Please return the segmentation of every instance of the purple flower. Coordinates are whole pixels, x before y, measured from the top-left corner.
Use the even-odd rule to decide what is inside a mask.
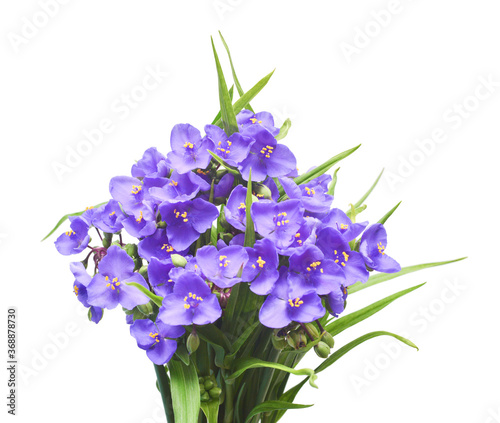
[[[165,202],[160,205],[160,213],[163,219],[167,224],[167,235],[171,245],[176,250],[181,251],[187,249],[199,236],[199,235],[207,230],[212,226],[212,222],[218,217],[218,210],[216,206],[204,200],[198,198],[191,201],[174,203],[169,203]]]
[[[216,247],[207,245],[198,250],[196,256],[197,263],[200,267],[205,277],[215,284],[220,288],[229,288],[242,281],[238,275],[243,269],[248,260],[248,254],[244,247],[238,246],[223,247],[219,252]]]
[[[253,138],[245,137],[238,133],[234,133],[228,138],[223,129],[220,128],[214,125],[205,125],[205,131],[208,138],[214,143],[215,149],[213,152],[223,159],[229,166],[236,166],[244,160],[248,155],[251,146],[253,142]]]
[[[341,234],[340,232],[333,228],[327,227],[318,232],[317,242],[316,244],[321,250],[327,258],[334,260],[338,267],[342,268],[345,274],[346,281],[343,285],[349,286],[357,282],[367,282],[369,275],[365,263],[361,254],[351,250],[349,244]]]
[[[278,250],[281,255],[289,256],[294,253],[297,253],[307,245],[311,244],[315,244],[316,240],[316,228],[320,222],[318,220],[312,217],[305,217],[303,223],[293,237],[293,242],[287,247],[283,249]]]
[[[174,269],[176,269],[172,262],[168,260],[161,261],[153,256],[150,261],[147,269],[148,273],[148,279],[156,294],[163,297],[173,292],[174,281],[170,277],[170,272]]]
[[[401,266],[392,258],[386,254],[385,250],[387,246],[387,234],[383,225],[378,223],[369,227],[362,235],[359,250],[369,268],[382,272],[391,273],[399,272],[401,270]]]
[[[179,252],[174,249],[170,243],[166,233],[166,229],[157,229],[153,235],[146,237],[139,242],[138,246],[138,250],[140,257],[144,258],[149,262],[154,257],[160,260],[165,260],[170,258],[172,254],[183,254],[186,252],[184,251]]]
[[[320,295],[325,295],[338,288],[345,280],[344,271],[332,260],[326,259],[322,251],[317,247],[313,245],[308,245],[299,253],[291,254],[290,259],[289,274],[288,278],[290,283],[294,288],[297,294],[313,291]]]
[[[326,226],[331,227],[335,229],[342,234],[346,241],[350,241],[356,238],[364,229],[368,224],[368,222],[354,223],[347,216],[341,209],[333,208],[322,220],[322,227]]]
[[[281,177],[286,175],[296,168],[296,159],[292,152],[284,144],[278,144],[276,140],[271,133],[260,127],[250,126],[245,134],[252,137],[255,141],[251,148],[249,156],[238,166],[244,179],[248,180],[250,168],[252,172],[252,180],[257,181],[261,181],[265,180],[267,176],[274,177]]]
[[[121,209],[119,203],[115,200],[110,200],[108,203],[102,206],[97,209],[93,216],[92,222],[94,226],[103,231],[109,233],[116,233],[120,231],[123,227],[122,221],[126,218]]]
[[[229,196],[227,204],[224,208],[224,215],[227,222],[235,228],[242,231],[245,231],[246,225],[246,201],[247,189],[241,185],[237,185],[233,190]]]
[[[157,318],[170,325],[204,325],[215,322],[221,316],[222,311],[216,295],[212,294],[210,289],[206,283],[196,274],[189,272],[184,272],[178,279],[174,287],[173,292],[165,297]]]
[[[126,231],[132,236],[140,239],[141,238],[152,235],[156,230],[156,213],[154,210],[153,205],[149,202],[145,201],[142,205],[140,209],[138,209],[138,215],[136,216],[132,214],[123,220],[122,224]]]
[[[159,152],[153,147],[146,150],[143,156],[137,163],[132,166],[131,173],[133,177],[138,178],[153,178],[166,177],[170,171],[168,165],[167,161],[164,155]]]
[[[147,319],[141,319],[133,322],[130,327],[130,334],[136,339],[138,347],[146,351],[147,356],[154,364],[163,365],[169,361],[177,350],[177,341],[168,338],[177,338],[183,335],[185,331],[182,326],[171,326],[159,321],[155,323]]]
[[[233,188],[234,181],[234,177],[231,173],[227,173],[220,179],[219,183],[214,186],[214,198],[224,201],[224,202],[231,192]]]
[[[136,178],[127,176],[118,176],[111,179],[109,186],[109,188],[112,198],[120,203],[126,213],[130,215],[131,214],[138,218],[144,207],[144,201],[148,199],[148,196],[142,181]]]
[[[274,126],[274,120],[272,115],[268,112],[259,112],[255,114],[249,110],[244,109],[237,116],[237,122],[239,126],[241,133],[245,134],[247,129],[251,127],[262,127],[269,131],[274,137],[279,134],[280,129]]]
[[[307,323],[323,317],[326,312],[322,304],[321,298],[313,291],[307,292],[303,292],[297,291],[295,287],[288,282],[288,271],[285,266],[280,269],[280,276],[276,284],[274,289],[264,302],[259,313],[259,320],[265,326],[276,329],[285,327],[292,322]]]
[[[327,194],[320,182],[315,179],[306,184],[303,184],[299,186],[290,178],[280,178],[280,182],[285,192],[290,199],[300,199],[306,211],[319,214],[327,213],[330,209],[333,198],[332,196]]]
[[[304,210],[299,200],[288,200],[280,203],[275,203],[268,201],[261,201],[252,204],[251,213],[252,218],[255,225],[255,230],[261,235],[273,241],[278,249],[284,249],[291,245],[294,240],[295,235],[301,226],[304,220],[303,215]]]
[[[272,289],[279,276],[278,268],[278,255],[274,243],[268,239],[265,238],[256,242],[253,248],[247,247],[246,249],[249,259],[243,270],[242,277],[243,281],[251,282],[250,290],[259,295],[267,295]]]
[[[167,156],[171,165],[177,172],[182,174],[198,168],[204,169],[208,166],[212,158],[208,150],[213,150],[213,144],[211,140],[207,138],[202,139],[199,130],[188,124],[178,124],[172,129],[170,142],[172,150]]]
[[[339,288],[331,292],[327,297],[328,305],[329,310],[334,317],[338,317],[345,309],[345,304],[348,293],[347,289],[342,284]]]
[[[90,309],[91,321],[97,324],[102,319],[103,313],[103,308],[91,306],[88,302],[88,297],[87,288],[92,278],[87,272],[84,266],[81,262],[75,262],[70,264],[70,269],[73,274],[75,278],[73,285],[73,289],[77,299],[81,302],[83,306]]]
[[[55,242],[55,246],[59,253],[63,255],[70,255],[77,254],[83,251],[88,245],[90,238],[88,234],[89,226],[84,219],[78,217],[73,219],[70,225],[70,229],[58,237]]]
[[[176,171],[174,171],[169,179],[165,179],[161,187],[157,186],[149,189],[149,193],[153,199],[162,202],[180,202],[187,201],[193,198],[201,191],[206,191],[210,190],[210,184],[205,181],[204,179],[192,172],[181,174]]]
[[[99,272],[92,279],[87,288],[88,298],[88,303],[94,306],[110,309],[114,309],[120,303],[124,308],[131,310],[138,305],[149,303],[149,298],[141,292],[135,287],[126,284],[130,282],[135,282],[147,288],[147,285],[143,277],[138,273],[134,272],[134,260],[123,250],[117,246],[111,246],[107,251],[107,255],[99,262]]]

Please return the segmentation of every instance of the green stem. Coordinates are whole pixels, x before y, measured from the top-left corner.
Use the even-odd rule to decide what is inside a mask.
[[[154,365],[157,379],[162,399],[163,405],[165,411],[166,417],[168,423],[175,423],[174,414],[171,395],[170,382],[168,377],[164,366]]]
[[[225,407],[224,419],[223,422],[226,423],[234,423],[233,419],[234,413],[234,385],[225,383],[225,399],[224,403]],[[223,372],[224,377],[225,376],[225,372]]]

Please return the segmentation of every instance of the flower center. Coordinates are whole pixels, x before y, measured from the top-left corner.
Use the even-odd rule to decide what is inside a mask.
[[[158,333],[154,333],[150,332],[149,336],[155,340],[155,343],[159,343],[160,341],[158,334],[159,335]]]
[[[220,261],[219,266],[224,268],[227,267],[230,262],[230,260],[227,260],[227,256],[223,255],[222,254],[219,258]]]
[[[315,261],[317,262],[312,262],[307,268],[307,270],[308,272],[316,270],[320,270],[321,273],[323,273],[323,268],[321,268],[321,261]]]
[[[192,307],[196,308],[203,299],[202,297],[199,297],[194,294],[190,292],[189,293],[187,297],[186,295],[184,299],[185,305],[184,303],[184,308],[188,310]]]
[[[305,187],[306,192],[308,196],[312,196],[315,195],[315,190],[308,187]]]
[[[300,239],[301,235],[299,232],[295,234],[296,242],[300,245],[302,245],[303,241]]]
[[[379,253],[383,254],[381,255],[385,255],[384,249],[385,251],[385,245],[384,247],[380,241],[377,245]]]
[[[142,190],[142,186],[138,186],[134,185],[133,184],[131,193],[133,194],[137,194]]]
[[[344,251],[339,254],[337,250],[334,250],[335,262],[335,263],[339,264],[344,267],[346,266],[346,262],[347,262],[349,258],[349,254],[348,253]]]
[[[180,218],[179,217],[183,218],[183,222],[188,222],[187,213],[186,211],[182,212],[183,213],[176,211],[178,210],[174,209],[174,213],[176,218]]]
[[[136,220],[138,223],[141,223],[144,217],[143,218],[143,213],[141,210],[139,216]]]
[[[72,230],[70,230],[66,232],[66,235],[70,237],[71,236],[75,234],[76,233]]]
[[[118,278],[114,277],[110,283],[109,281],[109,277],[107,276],[106,275],[105,279],[108,283],[107,282],[106,287],[110,287],[113,291],[114,290],[119,286],[122,284],[118,281]]]
[[[281,212],[283,213],[280,213],[276,216],[274,216],[274,219],[278,227],[283,226],[288,223],[289,223],[289,220],[285,217],[287,217],[287,213],[285,212]]]
[[[259,268],[263,268],[266,263],[267,262],[263,260],[261,256],[260,255],[256,261],[257,265],[258,263]],[[251,266],[255,269],[256,268],[255,264],[254,264]]]
[[[250,120],[252,123],[253,124],[259,123],[260,125],[262,122],[263,121],[256,119],[258,118],[253,117],[255,118],[250,118]]]
[[[267,145],[267,146],[262,148],[260,151],[263,157],[268,158],[270,158],[271,154],[273,153],[274,147]]]
[[[224,141],[226,142],[219,141],[217,150],[221,152],[224,156],[225,157],[231,153],[230,148],[232,144],[232,142],[228,140]]]
[[[289,298],[288,303],[292,308],[297,307],[297,308],[300,307],[303,303],[303,302],[300,298],[296,298],[295,300],[290,299]]]
[[[167,244],[163,244],[163,247],[162,245],[161,250],[166,250],[166,252],[170,252],[174,251],[173,247],[171,245]]]
[[[191,143],[187,141],[184,145],[183,147],[186,148],[193,149],[194,147],[195,146]]]
[[[79,290],[78,286],[75,285],[74,288],[74,292],[76,296],[78,296]]]
[[[171,180],[169,184],[171,186],[177,186],[178,184],[178,182],[173,180]]]

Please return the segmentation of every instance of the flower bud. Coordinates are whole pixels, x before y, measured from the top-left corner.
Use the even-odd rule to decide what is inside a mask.
[[[218,399],[220,396],[222,392],[222,389],[218,387],[215,387],[210,390],[209,389],[209,394],[212,399]]]
[[[229,245],[230,242],[234,236],[233,234],[229,233],[225,233],[223,234],[222,235],[222,239],[225,243]]]
[[[320,335],[319,331],[313,323],[308,323],[304,325],[313,338],[316,339],[320,337]]]
[[[334,339],[332,335],[328,332],[325,331],[322,336],[321,340],[327,344],[330,348],[333,348],[334,346]]]
[[[172,262],[176,267],[180,267],[184,268],[186,266],[187,262],[187,260],[182,256],[178,254],[172,254],[171,257]]]
[[[330,348],[325,342],[321,341],[314,347],[314,349],[316,354],[321,358],[327,358],[330,354]]]
[[[146,264],[139,269],[138,273],[142,276],[147,280],[148,280],[148,267]]]
[[[137,307],[140,312],[147,316],[153,314],[153,307],[150,301],[147,303],[142,305],[138,305]]]
[[[161,229],[162,229],[166,228],[167,224],[165,223],[167,222],[161,221],[157,223],[157,227]]]
[[[201,402],[206,402],[210,401],[210,396],[208,392],[204,392],[201,396],[200,398]]]
[[[275,330],[272,336],[271,335],[271,340],[274,348],[277,350],[283,350],[287,345],[288,344],[286,338],[282,336],[279,336],[278,331]]]
[[[206,379],[204,383],[204,386],[205,390],[209,391],[210,390],[215,386],[214,382],[210,379]]]
[[[253,185],[253,195],[257,197],[259,200],[262,199],[266,199],[271,200],[272,198],[272,193],[270,189],[265,185],[260,183],[256,183],[254,184]]]
[[[203,395],[206,391],[203,385],[203,384],[200,383],[200,395]]]
[[[104,249],[105,248],[109,248],[111,246],[113,234],[104,232],[104,236],[102,241]]]
[[[138,249],[136,244],[128,244],[125,246],[125,250],[127,253],[131,258],[135,258],[138,257]]]
[[[304,332],[302,331],[298,331],[296,332],[292,332],[288,335],[287,340],[288,344],[293,348],[295,349],[299,349],[305,347],[307,344],[307,338]]]
[[[138,257],[137,257],[135,258],[134,259],[134,265],[135,263],[134,271],[138,271],[139,269],[143,267],[143,262],[142,258]]]
[[[187,348],[188,352],[190,355],[195,352],[198,348],[200,344],[200,339],[196,332],[192,332],[188,337],[186,343]]]

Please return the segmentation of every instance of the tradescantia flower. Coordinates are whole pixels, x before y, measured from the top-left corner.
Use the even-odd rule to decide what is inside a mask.
[[[108,309],[114,309],[119,303],[126,309],[131,310],[138,305],[149,303],[149,298],[135,287],[126,284],[130,282],[135,282],[147,288],[147,285],[143,277],[138,273],[134,272],[134,260],[123,250],[117,246],[111,246],[108,250],[106,256],[99,262],[99,272],[92,279],[87,287],[88,299],[89,304],[95,306]]]
[[[70,255],[77,254],[83,251],[88,245],[90,238],[89,233],[88,235],[89,226],[85,220],[79,217],[73,219],[70,225],[70,229],[58,237],[55,242],[55,246],[59,253],[63,255]]]
[[[156,219],[156,214],[154,206],[150,202],[147,201],[143,202],[139,211],[138,216],[132,214],[123,220],[122,224],[127,233],[136,238],[141,238],[152,235],[156,230],[157,226]]]
[[[274,177],[280,177],[285,176],[296,169],[296,158],[287,146],[278,143],[271,133],[262,127],[252,126],[246,130],[245,135],[249,136],[255,140],[251,147],[249,155],[238,167],[244,180],[248,180],[250,171],[252,172],[252,180],[257,181],[264,181],[267,176]]]
[[[342,285],[328,294],[327,299],[328,308],[330,312],[334,317],[338,317],[344,310],[346,301],[348,294],[347,288]]]
[[[138,347],[146,351],[147,356],[154,364],[163,365],[170,361],[177,349],[177,341],[167,338],[177,338],[183,335],[185,331],[182,326],[170,326],[160,321],[154,322],[147,319],[134,320],[130,327],[130,334],[136,339]]]
[[[348,243],[339,231],[330,227],[327,227],[318,232],[317,241],[316,245],[320,248],[327,258],[331,259],[336,263],[337,267],[342,269],[345,275],[345,286],[349,286],[357,282],[367,282],[369,274],[366,268],[362,255],[356,251],[352,251]]]
[[[229,288],[242,281],[240,274],[248,260],[248,254],[244,247],[235,245],[233,246],[225,247],[219,250],[214,246],[205,246],[198,250],[196,256],[196,260],[204,276],[220,288]]]
[[[205,131],[207,136],[213,143],[215,147],[214,153],[225,161],[229,166],[236,166],[244,160],[248,155],[250,148],[254,141],[251,137],[245,137],[238,133],[234,133],[229,137],[225,134],[224,130],[214,125],[205,125]]]
[[[280,275],[275,287],[262,306],[259,313],[259,319],[262,324],[268,327],[277,329],[285,327],[292,322],[307,323],[320,318],[325,314],[325,310],[322,304],[321,299],[313,290],[305,292],[289,283],[288,270],[284,265],[280,270]]]
[[[274,243],[268,239],[265,238],[256,242],[253,248],[247,247],[246,249],[249,259],[243,270],[242,277],[243,281],[251,282],[250,290],[256,294],[261,295],[267,295],[272,289],[279,276],[278,268],[278,254]]]
[[[310,244],[316,244],[316,229],[320,221],[314,218],[305,216],[303,223],[293,237],[293,240],[291,244],[285,248],[278,249],[279,253],[285,256],[289,256],[294,253],[298,252],[305,247]]]
[[[116,200],[110,200],[108,203],[102,206],[97,209],[93,216],[92,223],[95,227],[105,232],[110,233],[116,233],[120,231],[123,227],[123,221],[126,217],[122,211],[119,204]]]
[[[294,288],[297,293],[314,291],[319,295],[325,295],[338,288],[345,280],[344,272],[332,259],[326,259],[322,251],[317,247],[313,245],[308,245],[299,253],[291,254],[290,259],[289,274],[288,278],[290,283]]]
[[[143,182],[137,178],[126,176],[118,176],[111,179],[109,186],[109,190],[113,199],[120,203],[124,211],[129,215],[133,215],[138,219],[143,211],[144,214],[144,203],[148,198],[148,194],[146,189],[144,189]]]
[[[252,111],[244,109],[237,116],[237,122],[241,133],[245,134],[248,128],[257,126],[264,128],[270,132],[274,136],[278,135],[280,129],[274,126],[274,119],[272,115],[268,112],[259,112],[255,114]]]
[[[205,181],[204,179],[192,172],[181,174],[176,171],[173,171],[169,179],[164,179],[161,183],[157,182],[157,186],[149,188],[149,193],[152,198],[160,202],[181,202],[191,200],[201,191],[206,191],[210,190],[210,184]]]
[[[148,275],[148,280],[156,294],[163,297],[169,294],[173,291],[174,281],[170,277],[170,273],[175,267],[171,260],[165,260],[161,261],[153,256],[150,261],[147,269]]]
[[[138,251],[140,256],[150,262],[152,258],[156,258],[160,260],[165,260],[170,258],[172,254],[182,254],[186,251],[176,251],[170,243],[165,229],[158,228],[153,235],[146,237],[139,242],[138,247]]]
[[[159,152],[156,148],[152,147],[145,151],[143,157],[139,160],[132,166],[131,173],[133,177],[138,178],[157,178],[164,177],[168,176],[170,170],[165,156]]]
[[[252,218],[255,225],[255,230],[261,235],[273,241],[278,249],[284,249],[291,245],[294,240],[295,235],[301,226],[304,220],[303,216],[304,210],[299,200],[288,200],[280,203],[275,203],[268,201],[261,201],[252,204],[251,213]]]
[[[204,200],[198,198],[191,201],[172,203],[162,203],[159,208],[162,219],[167,223],[167,235],[171,245],[176,250],[181,251],[187,249],[193,242],[197,240],[200,234],[204,232],[212,226],[212,222],[217,218],[219,213],[216,206]]]
[[[287,196],[291,199],[300,199],[306,211],[318,214],[327,213],[330,209],[331,204],[333,200],[332,196],[327,194],[324,187],[319,180],[313,180],[306,184],[298,185],[294,182],[292,178],[280,178],[279,180]]]
[[[91,306],[88,302],[88,297],[87,288],[92,278],[87,272],[84,266],[81,262],[75,262],[70,264],[70,269],[73,274],[75,278],[73,285],[73,290],[77,298],[82,304],[84,307],[89,308],[91,319],[95,324],[99,323],[102,318],[103,314],[103,308]]]
[[[211,161],[211,156],[208,150],[213,151],[213,142],[208,138],[202,138],[199,130],[189,124],[176,124],[172,130],[170,140],[172,151],[167,156],[172,168],[176,169],[177,172],[182,174],[198,168],[205,169]]]
[[[369,227],[362,235],[359,250],[362,255],[368,267],[374,270],[387,273],[393,273],[401,271],[401,266],[392,258],[386,254],[385,250],[387,246],[387,232],[382,224],[377,223]]]
[[[245,231],[246,225],[246,201],[247,189],[241,185],[237,185],[233,190],[229,196],[227,204],[224,208],[224,215],[226,220],[230,225],[239,230]]]
[[[159,311],[158,319],[168,324],[175,325],[204,325],[215,322],[221,316],[222,312],[216,295],[212,294],[210,289],[203,279],[194,273],[190,272],[185,272],[177,279],[172,293],[166,296],[163,300],[162,306]]]
[[[360,234],[362,233],[365,228],[368,224],[368,222],[354,223],[349,218],[343,211],[337,208],[333,208],[322,220],[322,227],[330,227],[335,229],[341,234],[346,241],[350,241],[356,238]]]

